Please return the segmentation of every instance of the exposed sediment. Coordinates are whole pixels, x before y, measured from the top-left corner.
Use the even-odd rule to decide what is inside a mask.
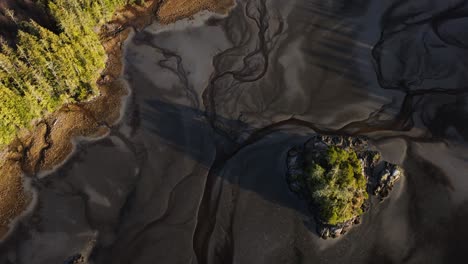
[[[62,164],[69,158],[74,149],[75,138],[82,137],[98,139],[108,134],[112,125],[119,121],[121,114],[125,96],[129,93],[125,81],[121,78],[123,66],[122,58],[124,43],[133,30],[139,30],[152,23],[156,19],[160,19],[164,23],[169,23],[181,18],[190,16],[201,10],[224,12],[232,5],[232,1],[197,1],[182,9],[183,1],[169,1],[151,0],[142,5],[128,6],[117,12],[112,19],[100,29],[100,36],[108,57],[105,67],[98,82],[100,92],[99,96],[87,102],[65,105],[59,110],[36,122],[31,130],[22,132],[15,141],[0,152],[0,223],[0,239],[4,237],[11,228],[12,221],[23,213],[32,200],[32,193],[23,187],[23,177],[41,177]]]
[[[451,124],[462,124],[464,111],[453,112],[453,105],[460,109],[468,102],[458,96],[441,94],[416,97],[399,110],[404,99],[400,92],[382,89],[376,82],[369,52],[379,37],[383,10],[376,10],[365,1],[358,6],[348,1],[327,2],[311,0],[292,1],[238,1],[237,7],[226,18],[210,20],[203,24],[187,19],[166,27],[157,22],[128,41],[125,58],[125,76],[132,90],[124,119],[112,129],[110,136],[98,142],[79,144],[71,160],[47,177],[36,181],[40,202],[32,217],[24,219],[0,252],[0,263],[61,263],[81,255],[89,240],[98,239],[89,263],[186,263],[190,261],[200,263],[340,263],[344,260],[350,263],[458,263],[463,256],[467,214],[466,147],[466,141],[445,144],[433,136],[447,131],[453,135],[457,132]],[[404,166],[407,174],[395,187],[389,198],[379,205],[376,198],[372,199],[370,210],[362,217],[362,222],[340,239],[322,240],[316,233],[306,204],[289,191],[285,178],[287,150],[303,143],[315,132],[322,134],[368,135],[387,160]],[[192,99],[193,90],[198,99],[212,79],[210,87],[216,124],[242,146],[232,146],[205,121],[206,108]],[[284,22],[284,29],[277,42],[269,40],[280,22]],[[420,69],[430,75],[427,60]],[[264,77],[257,79],[263,68],[268,68]],[[439,45],[426,47],[431,51],[440,50]],[[386,4],[381,1],[370,1],[371,5]],[[407,9],[396,8],[398,12],[407,12],[413,18]],[[410,47],[407,51],[413,54],[417,47]],[[456,104],[455,97],[465,103]],[[260,5],[267,2],[266,10]]]

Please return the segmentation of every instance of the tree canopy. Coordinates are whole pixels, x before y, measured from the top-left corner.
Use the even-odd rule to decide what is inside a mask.
[[[33,119],[40,118],[47,114],[56,110],[64,104],[87,100],[98,93],[96,82],[105,66],[106,55],[98,34],[99,27],[110,19],[117,9],[140,0],[41,0],[40,2],[56,21],[60,28],[57,34],[33,21],[21,23],[16,46],[11,48],[3,39],[0,43],[0,146],[7,144],[14,138],[18,130],[28,128]],[[10,19],[14,19],[13,13]]]
[[[362,163],[358,158],[356,152],[351,149],[345,149],[335,146],[329,146],[317,160],[308,161],[307,172],[307,185],[314,203],[319,207],[319,216],[321,220],[328,224],[335,225],[350,220],[363,213],[361,207],[363,203],[368,197],[366,189],[367,181],[363,171]]]

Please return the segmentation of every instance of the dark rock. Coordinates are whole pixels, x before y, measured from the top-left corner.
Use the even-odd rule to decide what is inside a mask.
[[[359,225],[361,222],[361,217],[356,217],[353,223],[355,225]]]
[[[387,197],[397,181],[400,179],[403,174],[403,169],[397,165],[384,162],[384,167],[381,171],[377,176],[377,183],[373,193],[375,195],[381,200]]]
[[[84,260],[83,256],[81,254],[78,254],[74,255],[68,258],[64,261],[64,264],[80,264],[85,263]]]

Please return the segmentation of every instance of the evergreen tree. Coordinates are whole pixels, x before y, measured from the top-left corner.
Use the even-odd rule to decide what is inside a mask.
[[[96,82],[105,66],[106,55],[99,38],[98,32],[99,26],[108,21],[118,8],[135,3],[135,0],[38,0],[38,3],[48,10],[60,27],[60,33],[55,33],[41,26],[34,21],[20,22],[21,26],[19,33],[16,48],[11,48],[0,38],[0,146],[9,143],[15,136],[19,129],[27,128],[31,121],[55,110],[64,104],[86,100],[98,93]],[[17,23],[14,12],[10,10],[4,10],[13,21]]]

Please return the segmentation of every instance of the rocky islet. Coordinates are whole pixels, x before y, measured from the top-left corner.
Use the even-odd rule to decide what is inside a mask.
[[[306,170],[311,161],[311,157],[321,157],[326,149],[335,146],[341,149],[349,149],[355,152],[362,166],[363,172],[367,182],[366,187],[368,194],[372,194],[381,201],[389,195],[395,184],[403,175],[403,169],[397,165],[383,160],[380,154],[369,142],[368,138],[363,136],[352,137],[344,136],[330,136],[317,134],[309,139],[302,145],[296,146],[289,150],[287,156],[287,173],[286,177],[290,190],[303,200],[307,201],[311,212],[315,219],[317,224],[317,232],[322,238],[326,239],[330,237],[335,238],[346,233],[352,226],[361,222],[361,215],[356,215],[352,218],[346,221],[335,224],[330,224],[324,221],[320,216],[320,205],[313,199],[311,191],[305,183],[308,176]],[[370,197],[363,202],[361,208],[364,213],[369,210]]]

